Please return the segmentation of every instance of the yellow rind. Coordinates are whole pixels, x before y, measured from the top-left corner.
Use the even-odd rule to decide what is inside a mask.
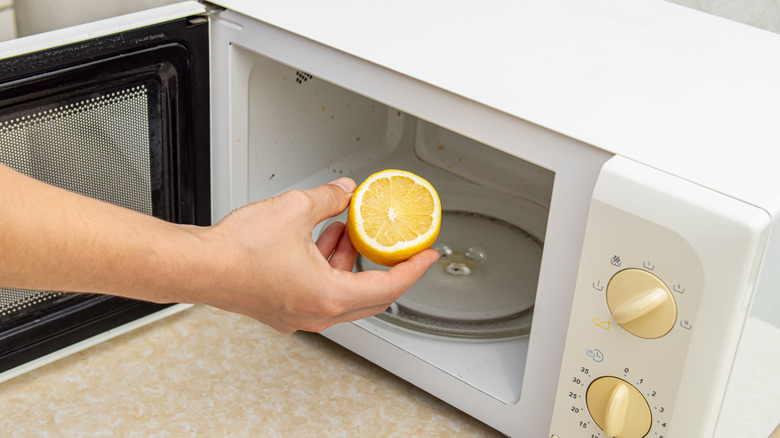
[[[387,169],[371,175],[358,187],[352,197],[348,211],[347,224],[347,229],[353,245],[360,254],[376,264],[387,266],[393,266],[432,246],[439,234],[441,222],[441,203],[435,188],[427,181],[419,176],[407,171],[392,169]],[[371,238],[361,231],[357,220],[356,203],[362,199],[363,194],[374,180],[392,176],[407,176],[413,179],[418,183],[426,186],[434,199],[434,223],[430,232],[422,236],[421,240],[408,247],[392,250],[383,250],[381,245],[376,242],[370,243]]]

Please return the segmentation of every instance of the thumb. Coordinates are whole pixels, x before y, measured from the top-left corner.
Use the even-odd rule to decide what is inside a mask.
[[[351,178],[343,177],[326,184],[305,191],[314,202],[315,208],[312,214],[314,222],[318,223],[326,219],[337,215],[343,212],[349,204],[352,195],[356,188],[356,184]]]

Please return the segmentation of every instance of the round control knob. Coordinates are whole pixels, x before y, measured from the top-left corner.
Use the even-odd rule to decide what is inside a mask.
[[[607,304],[614,320],[629,332],[641,338],[652,339],[664,336],[674,327],[677,317],[677,308],[675,300],[670,290],[658,277],[647,271],[641,269],[631,268],[620,271],[613,276],[607,285],[606,292]]]
[[[587,407],[593,419],[608,437],[627,438],[640,438],[645,436],[650,430],[652,419],[650,407],[639,391],[629,383],[614,377],[601,377],[592,382],[587,391],[586,398]]]

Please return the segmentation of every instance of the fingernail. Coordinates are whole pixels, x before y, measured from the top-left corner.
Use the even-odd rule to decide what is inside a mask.
[[[351,179],[346,177],[342,177],[335,180],[330,183],[336,185],[340,187],[348,194],[350,194],[354,192],[356,188],[356,183]]]

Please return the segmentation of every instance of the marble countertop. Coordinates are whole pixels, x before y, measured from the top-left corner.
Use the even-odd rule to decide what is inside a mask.
[[[143,437],[216,436],[288,437],[307,436],[352,436],[501,437],[496,431],[319,335],[308,333],[282,335],[249,318],[204,306],[195,306],[187,310],[0,384],[0,430],[6,436],[76,437],[81,436],[139,436]]]

